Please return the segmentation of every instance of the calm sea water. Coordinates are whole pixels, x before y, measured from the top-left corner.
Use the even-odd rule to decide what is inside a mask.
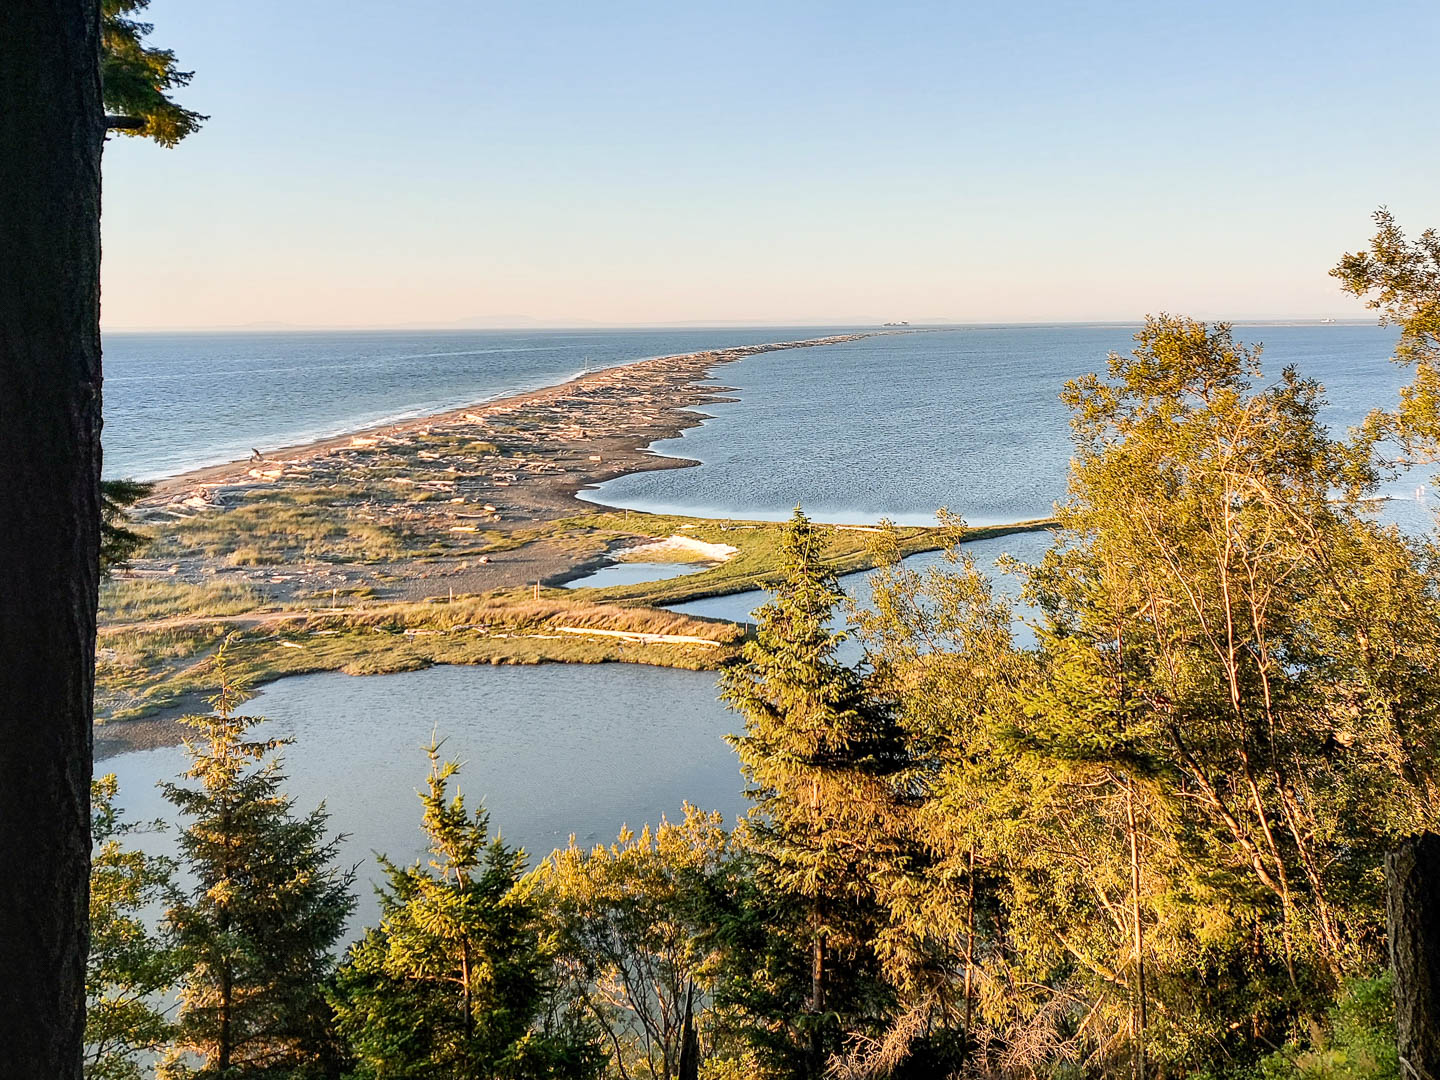
[[[771,328],[667,330],[305,332],[271,333],[111,333],[105,335],[105,475],[148,479],[250,456],[250,451],[300,443],[388,421],[432,413],[563,381],[583,372],[655,356],[834,333],[834,328]]]
[[[1057,397],[1064,382],[1088,371],[1104,371],[1107,353],[1132,348],[1135,326],[975,327],[946,332],[874,338],[801,352],[762,354],[718,370],[715,377],[738,389],[738,401],[706,407],[713,420],[652,448],[657,452],[701,461],[697,468],[628,475],[606,483],[585,497],[611,505],[717,517],[784,518],[798,503],[819,520],[864,522],[887,516],[901,524],[929,524],[940,505],[960,513],[972,524],[992,524],[1046,516],[1063,492],[1070,449],[1067,412]],[[1374,325],[1236,326],[1237,339],[1264,343],[1264,369],[1271,378],[1289,364],[1324,383],[1330,404],[1324,418],[1337,431],[1356,423],[1374,406],[1392,406],[1407,374],[1389,361],[1396,334]],[[1390,486],[1390,493],[1413,501],[1416,480],[1403,479]]]

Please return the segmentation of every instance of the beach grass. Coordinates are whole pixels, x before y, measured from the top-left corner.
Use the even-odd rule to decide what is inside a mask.
[[[157,536],[149,554],[158,559],[201,556],[222,559],[236,566],[280,565],[299,560],[369,563],[403,556],[418,544],[402,527],[378,520],[377,508],[354,501],[356,494],[304,488],[277,488],[252,492],[236,506],[213,509],[176,523]]]
[[[565,590],[544,590],[539,599],[523,589],[477,597],[458,597],[452,602],[383,604],[319,612],[286,614],[247,623],[205,621],[147,629],[119,626],[102,631],[97,662],[96,716],[104,722],[137,719],[200,700],[215,689],[207,661],[227,636],[234,639],[230,654],[235,672],[255,687],[285,676],[325,671],[365,674],[393,673],[439,664],[500,664],[634,662],[697,670],[715,668],[733,656],[744,636],[743,628],[725,621],[696,618],[659,609],[595,603]]]
[[[779,556],[779,546],[785,527],[784,523],[613,513],[567,519],[572,527],[592,530],[596,535],[633,536],[639,528],[658,540],[673,534],[736,548],[736,554],[706,570],[669,579],[592,589],[583,587],[575,590],[601,602],[656,605],[671,604],[765,588],[772,582]],[[884,532],[874,526],[830,526],[823,558],[839,575],[870,569],[887,557]],[[901,557],[944,548],[957,540],[966,542],[1054,527],[1053,519],[1039,519],[1006,525],[967,528],[960,534],[937,527],[894,527],[890,534]]]
[[[120,576],[105,582],[100,590],[99,617],[102,623],[136,622],[177,617],[224,616],[259,610],[268,605],[263,592],[245,583],[222,581],[193,584],[163,579],[126,577]]]

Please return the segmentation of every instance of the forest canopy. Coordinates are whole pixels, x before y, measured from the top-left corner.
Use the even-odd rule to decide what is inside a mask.
[[[1260,347],[1237,342],[1230,327],[1163,315],[1146,322],[1131,351],[1065,386],[1075,454],[1051,549],[1039,565],[1007,567],[1022,579],[1031,632],[1016,636],[1017,613],[957,542],[942,565],[920,573],[901,562],[893,534],[879,532],[873,605],[855,609],[822,556],[826,530],[796,509],[757,630],[720,684],[745,727],[733,738],[753,810],[734,827],[700,809],[588,851],[570,847],[526,870],[527,856],[490,837],[488,817],[449,789],[459,770],[433,745],[421,810],[431,856],[410,868],[386,861],[381,921],[341,956],[332,950],[347,903],[323,816],[292,817],[267,742],[246,742],[233,689],[223,691],[191,772],[212,794],[170,793],[191,817],[185,858],[209,868],[219,781],[270,808],[254,827],[279,830],[312,898],[264,916],[297,928],[251,946],[296,941],[313,984],[324,983],[325,1010],[294,981],[246,993],[291,1004],[222,1068],[214,1051],[215,938],[207,898],[173,900],[163,934],[189,961],[177,1038],[204,1062],[192,1075],[247,1075],[272,1056],[321,1076],[1046,1076],[1399,1076],[1385,939],[1384,854],[1400,838],[1439,826],[1440,608],[1434,541],[1381,523],[1377,491],[1394,460],[1398,419],[1384,415],[1340,435],[1320,423],[1323,388],[1296,369],[1264,372]],[[134,890],[158,887],[155,866],[137,865]],[[840,646],[853,636],[864,650],[852,663]]]

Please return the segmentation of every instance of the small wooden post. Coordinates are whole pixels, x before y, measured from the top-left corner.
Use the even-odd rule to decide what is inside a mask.
[[[1402,1080],[1440,1080],[1440,835],[1426,832],[1406,839],[1385,855],[1389,952],[1394,976],[1398,1048]]]

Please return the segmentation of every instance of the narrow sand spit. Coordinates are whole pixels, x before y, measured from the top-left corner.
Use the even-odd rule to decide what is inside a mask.
[[[607,369],[543,389],[295,447],[262,450],[263,460],[230,463],[165,479],[138,508],[141,520],[157,529],[162,541],[133,563],[132,575],[192,584],[227,582],[261,590],[270,604],[286,605],[321,594],[366,592],[379,599],[414,600],[560,580],[601,552],[542,535],[550,523],[606,509],[577,499],[576,493],[630,472],[685,467],[695,463],[651,453],[650,443],[675,436],[704,419],[693,407],[725,399],[709,378],[714,368],[763,353],[845,343],[871,334],[846,334],[650,359]],[[656,554],[719,560],[722,553],[671,547]]]
[[[708,668],[736,647],[739,629],[730,624],[685,626],[651,605],[660,592],[589,608],[572,595],[542,596],[542,591],[614,561],[647,561],[742,566],[752,522],[686,520],[583,503],[575,494],[626,473],[696,464],[651,452],[649,446],[702,422],[696,406],[724,399],[714,369],[761,353],[843,344],[873,335],[860,333],[655,358],[601,371],[541,390],[286,449],[262,448],[258,458],[166,479],[136,509],[154,542],[103,590],[96,695],[97,738],[107,751],[174,741],[178,731],[168,717],[201,708],[211,690],[208,658],[226,637],[239,634],[254,687],[294,673],[333,670],[372,673],[434,663],[639,662]],[[837,559],[858,569],[868,564],[854,539],[838,541]],[[727,578],[723,592],[756,587],[758,570]],[[937,546],[929,530],[907,530],[910,551]]]

